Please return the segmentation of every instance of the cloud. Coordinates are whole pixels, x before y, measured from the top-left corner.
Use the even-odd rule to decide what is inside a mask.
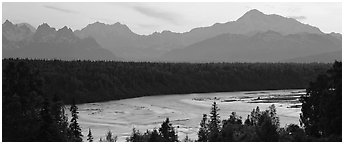
[[[159,11],[144,7],[136,6],[132,8],[135,8],[133,9],[139,12],[144,15],[158,19],[170,22],[174,24],[178,24],[179,23],[179,19],[178,19],[180,16],[174,13]]]
[[[297,20],[304,20],[308,18],[304,16],[303,16],[291,16],[289,17]]]
[[[69,13],[78,13],[78,12],[66,9],[53,6],[48,5],[44,5],[44,7],[50,9],[62,12]]]

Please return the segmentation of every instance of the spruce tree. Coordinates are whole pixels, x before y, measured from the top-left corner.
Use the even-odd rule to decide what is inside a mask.
[[[89,142],[93,142],[93,138],[94,139],[92,135],[91,129],[89,127],[89,132],[87,136],[88,137],[87,140]]]
[[[207,122],[207,114],[203,114],[203,117],[200,123],[200,128],[198,134],[198,142],[206,142],[207,140],[209,131],[207,125],[208,125]]]
[[[219,112],[218,114],[219,109],[216,103],[217,102],[214,102],[211,109],[209,122],[208,127],[209,131],[208,140],[212,142],[217,141],[218,139],[220,128],[220,119]]]
[[[276,108],[274,104],[272,104],[267,111],[268,112],[270,117],[273,124],[274,125],[275,125],[278,129],[280,125],[279,118],[277,115],[277,113]]]
[[[173,127],[172,124],[169,123],[169,118],[166,118],[166,119],[163,123],[159,129],[159,131],[162,136],[165,140],[167,142],[174,142],[178,141],[178,138],[176,132],[175,132]]]
[[[41,125],[38,133],[37,140],[39,141],[48,142],[59,141],[58,136],[58,130],[56,126],[52,117],[50,107],[50,103],[48,99],[46,97],[42,105],[42,108],[40,112],[41,120]]]
[[[106,140],[105,138],[106,142],[116,142],[117,140],[117,136],[113,137],[113,132],[112,134],[111,130],[108,130],[107,134],[106,132]]]
[[[81,142],[82,140],[83,135],[82,135],[80,126],[79,125],[77,121],[78,117],[78,106],[77,108],[75,100],[73,97],[71,108],[70,106],[71,115],[72,117],[70,122],[71,122],[69,126],[71,132],[70,139],[72,141]]]
[[[69,130],[68,123],[68,118],[65,113],[65,107],[61,99],[58,95],[54,95],[53,99],[52,100],[52,107],[51,112],[54,120],[57,126],[58,130],[58,137],[60,140],[61,141],[68,141],[68,134]]]

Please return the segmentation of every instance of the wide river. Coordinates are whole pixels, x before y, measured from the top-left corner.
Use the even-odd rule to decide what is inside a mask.
[[[129,136],[133,127],[141,131],[139,132],[144,132],[148,129],[159,128],[163,121],[168,117],[178,132],[179,138],[181,140],[187,135],[192,139],[197,139],[197,133],[200,122],[202,118],[202,114],[209,114],[211,106],[214,101],[218,103],[221,120],[228,118],[231,112],[235,112],[245,120],[248,114],[259,105],[260,110],[266,110],[270,105],[275,104],[280,121],[280,126],[283,127],[287,124],[299,124],[300,108],[289,108],[293,105],[299,105],[300,103],[294,100],[277,100],[268,102],[263,100],[265,98],[272,98],[288,96],[288,97],[293,96],[297,97],[304,93],[303,89],[299,90],[283,90],[261,91],[252,91],[230,92],[212,93],[192,94],[174,95],[150,96],[112,101],[95,103],[82,104],[78,105],[79,111],[79,122],[82,128],[85,141],[88,133],[88,129],[91,128],[95,141],[98,141],[100,137],[104,138],[107,131],[111,130],[113,134],[118,136],[118,141],[125,141],[125,138]]]

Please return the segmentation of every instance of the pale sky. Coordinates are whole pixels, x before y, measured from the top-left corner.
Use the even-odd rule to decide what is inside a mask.
[[[112,24],[118,22],[125,24],[134,32],[138,34],[150,34],[154,32],[160,32],[164,30],[169,30],[175,32],[184,32],[189,31],[193,28],[213,25],[215,23],[224,23],[230,21],[235,21],[245,13],[251,9],[257,9],[266,14],[277,14],[286,17],[292,17],[303,23],[318,27],[322,31],[326,33],[333,32],[342,33],[342,4],[339,2],[323,3],[283,3],[279,2],[273,3],[267,3],[257,2],[253,3],[247,2],[243,3],[235,2],[212,3],[208,2],[168,3],[134,3],[106,2],[100,3],[94,2],[82,3],[78,2],[70,3],[65,2],[55,3],[51,2],[45,3],[28,3],[18,2],[14,3],[4,2],[2,5],[2,23],[7,19],[14,23],[19,23],[26,22],[36,27],[44,22],[58,29],[67,26],[74,30],[81,29],[91,23],[98,21],[108,24]]]

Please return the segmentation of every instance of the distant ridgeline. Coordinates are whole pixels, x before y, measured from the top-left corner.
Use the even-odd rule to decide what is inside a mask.
[[[143,96],[173,94],[201,93],[212,92],[246,91],[246,90],[289,89],[306,88],[310,81],[314,80],[318,74],[326,72],[331,66],[331,64],[312,63],[308,64],[284,63],[199,63],[195,64],[187,63],[163,63],[141,62],[121,62],[99,61],[72,61],[50,60],[7,59],[3,59],[3,80],[15,77],[19,71],[19,66],[26,65],[30,69],[25,69],[28,72],[38,71],[43,81],[42,87],[44,96],[53,97],[55,94],[62,98],[65,103],[69,104],[74,96],[79,103],[104,101],[138,97]],[[25,74],[25,71],[20,72]]]

